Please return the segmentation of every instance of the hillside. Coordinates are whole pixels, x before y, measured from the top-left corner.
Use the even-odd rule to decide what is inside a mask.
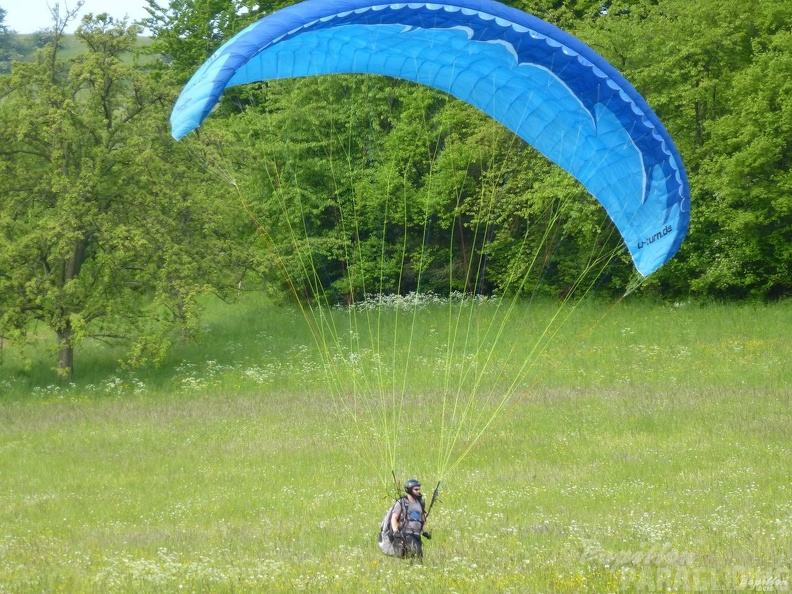
[[[0,35],[0,74],[8,74],[14,61],[25,61],[32,60],[37,50],[42,48],[51,40],[51,35],[45,32],[29,34],[23,34],[9,33]],[[83,43],[73,34],[66,34],[63,39],[62,57],[66,59],[83,52]],[[139,47],[143,47],[151,43],[152,38],[142,36],[138,38]]]

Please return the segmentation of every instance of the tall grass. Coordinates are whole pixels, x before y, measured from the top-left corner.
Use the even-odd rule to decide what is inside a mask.
[[[373,539],[389,498],[359,450],[356,424],[336,412],[314,340],[297,310],[250,299],[235,307],[209,305],[203,345],[177,348],[162,368],[125,372],[106,351],[87,346],[78,353],[84,369],[73,386],[49,384],[43,345],[23,356],[5,347],[0,381],[0,592],[380,592],[452,592],[787,591],[792,553],[792,445],[790,344],[784,333],[792,321],[790,304],[767,306],[663,306],[629,301],[616,304],[583,303],[541,357],[509,406],[444,483],[441,499],[432,513],[424,564],[410,564],[382,556]],[[431,450],[442,417],[427,393],[408,405],[415,437],[399,451],[406,472],[433,488]],[[426,311],[420,348],[434,353],[428,337],[431,322],[443,326],[443,309]],[[527,322],[511,325],[499,344],[521,344]],[[413,380],[416,387],[436,381],[429,361]]]

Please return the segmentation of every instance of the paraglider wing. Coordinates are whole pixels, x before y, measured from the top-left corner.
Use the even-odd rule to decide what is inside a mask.
[[[647,277],[675,254],[687,231],[689,219],[689,188],[680,156],[659,120],[643,99],[619,73],[585,44],[559,29],[521,11],[489,0],[457,0],[439,3],[378,3],[371,0],[310,0],[273,13],[244,29],[219,49],[193,76],[177,101],[171,117],[172,133],[177,140],[201,124],[227,87],[265,80],[336,73],[373,73],[405,79],[440,89],[486,112],[579,180],[603,205],[623,237],[638,271]]]

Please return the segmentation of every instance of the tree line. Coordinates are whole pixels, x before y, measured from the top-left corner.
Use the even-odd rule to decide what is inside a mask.
[[[23,342],[35,320],[58,337],[58,368],[67,379],[74,371],[74,347],[87,338],[128,342],[130,363],[159,361],[176,335],[187,341],[200,333],[200,297],[210,292],[231,300],[241,287],[265,288],[277,296],[293,290],[303,299],[320,292],[339,303],[374,286],[383,291],[448,290],[448,270],[487,266],[473,275],[458,274],[457,291],[502,292],[529,252],[552,251],[552,266],[543,269],[543,292],[563,297],[585,268],[591,249],[617,249],[619,243],[603,213],[581,186],[484,115],[433,90],[379,76],[343,76],[274,82],[229,90],[202,129],[177,143],[169,137],[168,114],[183,84],[212,52],[243,26],[291,2],[171,0],[167,7],[148,0],[149,17],[142,23],[121,22],[103,14],[86,16],[75,33],[84,51],[65,57],[63,28],[73,14],[57,14],[33,60],[19,60],[17,36],[2,25],[6,14],[0,7],[0,57],[11,66],[0,77],[0,336]],[[779,299],[792,293],[792,85],[792,6],[781,0],[726,1],[638,0],[616,2],[517,0],[507,3],[557,25],[584,40],[625,75],[660,116],[680,150],[692,184],[691,230],[678,255],[649,279],[643,289],[661,298]],[[634,272],[623,254],[615,259],[595,288],[610,295],[623,292]],[[380,239],[391,232],[404,234],[400,250]],[[357,220],[353,231],[343,215],[353,201]],[[300,274],[306,252],[316,264],[311,275]],[[255,221],[269,223],[264,241]],[[152,43],[139,44],[143,24]],[[477,230],[485,210],[488,217],[484,233]]]

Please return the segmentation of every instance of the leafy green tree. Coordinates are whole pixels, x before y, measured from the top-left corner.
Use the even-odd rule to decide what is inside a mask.
[[[790,220],[787,206],[790,135],[788,117],[790,64],[786,53],[792,28],[792,6],[779,0],[748,2],[705,0],[693,3],[682,0],[633,0],[612,3],[606,15],[581,28],[581,35],[615,64],[648,100],[675,139],[689,173],[692,190],[691,230],[678,256],[656,274],[656,281],[665,291],[680,294],[692,293],[722,298],[769,297],[792,293],[788,252]]]
[[[720,297],[746,297],[777,298],[792,294],[792,84],[792,8],[786,3],[764,3],[763,18],[757,20],[751,50],[750,63],[735,73],[728,88],[723,90],[730,109],[707,126],[709,153],[701,166],[700,179],[707,201],[702,207],[707,216],[707,236],[695,238],[703,256],[696,259],[692,285],[695,291]]]
[[[350,99],[338,110],[328,106],[343,104],[344,86],[307,80],[292,86],[268,83],[229,90],[213,116],[242,141],[250,171],[267,172],[256,181],[244,175],[262,215],[272,217],[276,196],[307,208],[289,211],[290,216],[308,216],[312,239],[305,243],[321,265],[315,281],[343,296],[352,269],[365,270],[365,286],[390,278],[384,286],[394,286],[400,256],[397,249],[377,247],[377,233],[408,229],[410,237],[401,286],[432,286],[448,269],[471,270],[471,262],[486,273],[482,291],[501,287],[520,265],[522,245],[551,251],[556,263],[543,272],[546,288],[559,294],[577,278],[592,245],[605,253],[615,248],[613,232],[599,207],[575,183],[526,149],[515,164],[501,157],[515,150],[507,133],[498,138],[489,121],[459,103],[448,103],[442,95],[398,85],[370,85],[362,102]],[[788,46],[792,8],[782,0],[742,3],[734,1],[638,0],[588,1],[512,0],[507,3],[561,26],[593,47],[626,76],[659,115],[680,150],[691,180],[693,208],[690,232],[678,255],[649,280],[649,288],[670,298],[692,294],[734,298],[783,296],[792,292],[789,250],[789,206]],[[159,34],[182,81],[234,28],[188,9],[160,22]],[[624,287],[630,268],[620,255],[599,287]],[[216,0],[209,13],[240,17],[242,5]],[[561,236],[535,235],[537,222],[558,220]],[[342,213],[357,208],[355,236]],[[282,261],[296,272],[300,266],[296,252]],[[483,235],[477,232],[485,213],[492,218]],[[245,112],[243,121],[222,120],[226,114]],[[259,7],[258,17],[288,2]],[[440,240],[440,231],[454,234],[454,240]],[[198,25],[214,22],[212,35]],[[392,208],[399,200],[410,205],[406,210]],[[348,163],[342,176],[339,167],[342,154]]]
[[[198,67],[223,43],[250,23],[273,11],[293,3],[287,0],[262,2],[257,0],[170,0],[167,4],[151,0],[146,0],[148,16],[142,23],[151,33],[154,40],[148,51],[162,57],[168,66],[167,73],[177,83],[185,83]]]
[[[10,66],[12,61],[19,56],[19,42],[15,33],[8,28],[5,21],[7,14],[6,10],[0,7],[0,73],[6,73],[10,71]]]
[[[0,81],[0,333],[22,341],[35,319],[57,334],[58,368],[64,379],[73,376],[75,346],[88,337],[128,340],[131,360],[138,362],[161,357],[169,343],[169,329],[177,325],[189,337],[197,332],[198,295],[230,284],[229,274],[236,269],[236,251],[224,237],[229,223],[223,203],[212,193],[217,185],[192,163],[188,144],[176,144],[169,137],[166,118],[173,98],[149,78],[142,69],[120,59],[134,49],[138,28],[102,15],[84,21],[76,34],[88,51],[66,62],[58,58],[58,42],[43,49],[33,63],[15,64],[12,74]]]
[[[509,0],[505,3],[556,25],[566,30],[572,30],[580,21],[594,17],[607,9],[605,3],[601,0]]]
[[[566,294],[576,282],[598,242],[611,243],[598,249],[606,251],[619,241],[601,230],[612,231],[602,209],[581,187],[496,122],[470,106],[427,87],[377,76],[333,76],[272,83],[262,90],[258,106],[230,119],[215,114],[201,127],[201,141],[223,147],[228,179],[235,179],[254,216],[266,226],[266,241],[287,287],[303,299],[324,295],[337,302],[371,293],[459,290],[469,292],[515,291],[535,253],[544,254],[531,271],[533,287],[540,277],[549,294]],[[625,279],[613,283],[623,288]]]

